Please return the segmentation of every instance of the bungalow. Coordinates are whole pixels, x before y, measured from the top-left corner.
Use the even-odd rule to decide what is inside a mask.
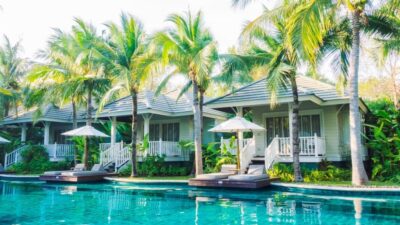
[[[73,158],[74,152],[74,146],[68,142],[67,137],[60,135],[64,132],[72,129],[72,104],[61,108],[54,105],[49,105],[42,110],[41,115],[37,115],[36,120],[35,117],[36,109],[25,111],[22,110],[16,114],[7,117],[2,121],[0,122],[0,126],[4,128],[19,128],[21,131],[20,135],[21,145],[17,149],[5,155],[4,166],[9,167],[20,160],[19,154],[24,148],[24,144],[27,142],[32,142],[35,144],[39,144],[45,147],[49,154],[51,161],[57,161],[64,160],[67,158]],[[43,139],[39,141],[27,140],[28,136],[28,131],[33,128],[38,128],[42,131]],[[82,116],[78,116],[78,121],[82,122]],[[76,114],[82,115],[82,111],[80,111]]]
[[[305,76],[297,76],[297,83],[299,92],[300,108],[300,118],[299,122],[300,130],[300,162],[307,163],[318,163],[322,160],[327,160],[333,162],[342,162],[349,159],[350,154],[349,141],[349,97],[347,93],[342,95],[338,93],[334,86]],[[266,132],[258,132],[253,134],[253,141],[247,142],[247,146],[243,153],[248,155],[244,157],[254,162],[259,161],[265,163],[268,169],[275,162],[292,162],[291,137],[292,124],[291,120],[292,104],[293,100],[290,87],[281,86],[277,92],[277,105],[271,108],[271,93],[267,88],[266,79],[264,78],[243,87],[221,97],[215,98],[205,103],[208,107],[226,112],[236,112],[243,115],[243,111],[251,111],[254,123],[266,128]],[[363,119],[368,110],[367,107],[361,99],[360,101],[360,109]],[[364,159],[368,156],[364,146],[363,155]]]
[[[192,141],[194,136],[193,129],[192,95],[185,94],[178,98],[178,91],[173,91],[159,96],[155,96],[154,92],[147,90],[138,94],[138,115],[139,115],[137,135],[137,141],[141,143],[147,134],[150,142],[146,150],[138,152],[138,161],[142,160],[143,156],[150,155],[166,155],[165,161],[189,161],[189,152],[181,147],[179,142],[184,141]],[[103,165],[113,165],[117,170],[130,160],[130,156],[127,147],[117,141],[116,129],[118,122],[131,122],[132,99],[129,95],[106,105],[99,114],[96,115],[98,120],[112,120],[111,137],[111,142],[102,144],[100,160]],[[205,131],[211,128],[219,121],[227,119],[227,113],[204,107],[203,113],[204,117],[203,124]],[[215,141],[215,134],[207,132],[203,136],[203,142],[207,143]]]
[[[149,140],[149,147],[144,151],[138,152],[138,161],[142,160],[143,156],[150,155],[166,155],[166,161],[189,161],[189,152],[182,149],[179,142],[193,140],[193,116],[191,95],[185,94],[178,99],[178,94],[176,90],[156,97],[152,91],[145,91],[138,94],[138,113],[139,117],[138,126],[138,142],[142,142],[145,136],[148,134]],[[13,116],[5,118],[0,124],[2,126],[7,126],[20,127],[21,131],[21,143],[27,142],[27,131],[29,127],[37,126],[43,129],[43,142],[41,143],[49,152],[50,159],[54,161],[67,158],[72,157],[74,152],[73,145],[69,144],[65,136],[61,135],[65,131],[72,129],[72,110],[70,106],[61,108],[51,105],[46,108],[41,116],[34,122],[34,111],[23,112],[18,116]],[[104,143],[100,144],[100,162],[105,166],[111,166],[117,170],[124,165],[130,160],[130,152],[127,145],[122,142],[117,142],[117,122],[131,122],[132,99],[128,96],[110,103],[105,106],[100,113],[94,113],[93,115],[98,121],[111,121],[111,128],[110,143]],[[213,127],[217,121],[226,119],[228,114],[204,106],[204,129],[209,129]],[[23,149],[23,145],[5,156],[5,164],[6,167],[18,162],[20,153]],[[215,135],[212,133],[205,133],[203,137],[204,144],[215,141]],[[84,122],[83,112],[79,112],[79,121]]]

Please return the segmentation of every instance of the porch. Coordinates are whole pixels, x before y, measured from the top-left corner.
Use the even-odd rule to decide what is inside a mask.
[[[53,144],[41,145],[42,146],[47,150],[49,156],[49,160],[53,162],[66,160],[68,159],[73,160],[74,157],[75,149],[74,145],[70,144],[58,144],[57,143]],[[5,154],[4,167],[7,168],[21,161],[22,160],[21,153],[25,150],[27,146],[23,145],[11,152]]]

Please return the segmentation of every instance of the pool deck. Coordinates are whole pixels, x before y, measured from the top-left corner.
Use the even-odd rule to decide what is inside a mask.
[[[39,181],[39,175],[25,175],[7,174],[0,174],[0,180],[11,181],[25,181],[29,182],[34,181]]]
[[[293,183],[271,182],[271,186],[285,188],[292,189],[290,188],[301,189],[315,190],[330,191],[353,192],[375,193],[378,192],[387,192],[400,193],[400,187],[386,187],[368,186],[362,187],[364,186],[343,186],[321,185],[305,184]]]
[[[103,179],[110,181],[120,182],[129,183],[133,183],[152,184],[188,184],[188,181],[190,180],[178,180],[160,179],[154,180],[137,178],[133,178],[115,177],[106,177]]]

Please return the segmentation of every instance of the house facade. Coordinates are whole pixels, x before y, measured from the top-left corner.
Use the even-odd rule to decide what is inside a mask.
[[[20,137],[21,145],[13,151],[5,155],[4,166],[8,167],[16,163],[21,160],[20,155],[21,151],[23,151],[25,143],[30,143],[42,145],[48,152],[51,161],[59,161],[67,159],[73,159],[74,155],[74,145],[70,142],[66,136],[60,135],[65,132],[72,129],[72,105],[62,107],[58,107],[54,105],[49,105],[40,111],[41,113],[36,109],[25,111],[21,111],[4,119],[4,120],[0,122],[0,127],[7,129],[20,129]],[[42,140],[34,140],[27,135],[32,128],[38,128],[42,136]],[[79,111],[77,121],[81,123],[83,122],[82,111]]]
[[[350,156],[349,119],[349,98],[347,93],[340,95],[334,86],[303,76],[297,76],[297,83],[299,92],[300,108],[299,128],[300,136],[300,162],[307,163],[317,163],[326,160],[333,162],[340,162],[348,160]],[[241,115],[243,111],[252,113],[253,122],[265,128],[267,132],[257,132],[253,134],[254,143],[249,142],[248,148],[254,148],[246,152],[253,152],[252,160],[265,162],[267,168],[276,162],[292,162],[291,134],[292,126],[291,122],[292,116],[291,117],[293,99],[290,87],[281,86],[277,92],[276,105],[271,106],[271,93],[267,88],[267,79],[262,79],[257,81],[221,97],[209,101],[205,104],[211,108],[227,112],[237,111]],[[361,118],[368,110],[366,106],[360,99]],[[367,158],[367,152],[364,146],[363,157]]]

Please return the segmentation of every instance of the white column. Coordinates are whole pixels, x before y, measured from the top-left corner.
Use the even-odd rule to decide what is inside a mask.
[[[25,143],[26,142],[27,132],[27,127],[26,123],[23,123],[21,127],[21,143]]]
[[[111,146],[114,146],[116,144],[116,140],[117,126],[117,122],[116,117],[112,117],[111,122]]]
[[[243,132],[238,132],[238,136],[240,148],[241,150],[244,146],[243,145]],[[237,116],[242,117],[243,117],[243,107],[237,107]]]
[[[49,145],[50,135],[50,122],[45,122],[44,125],[44,145]]]
[[[292,149],[293,151],[292,135],[292,128],[293,130],[292,125],[293,116],[292,109],[292,103],[289,103],[288,106],[288,111],[289,127],[289,136],[290,148],[291,156],[293,156],[293,152]]]
[[[149,135],[150,120],[150,116],[145,116],[143,117],[144,119],[144,131],[143,135],[146,136],[148,133]]]

